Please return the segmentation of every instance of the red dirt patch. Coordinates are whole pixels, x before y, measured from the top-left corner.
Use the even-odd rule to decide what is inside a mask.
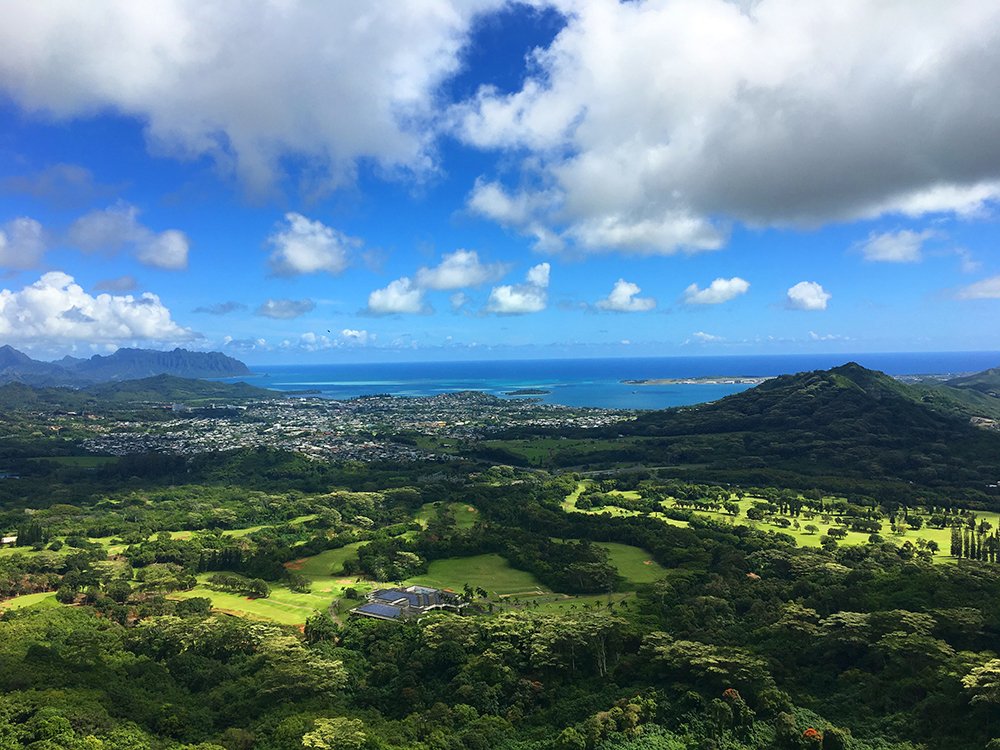
[[[306,562],[307,558],[302,558],[296,560],[285,563],[284,566],[286,569],[295,571],[299,570],[304,567]]]

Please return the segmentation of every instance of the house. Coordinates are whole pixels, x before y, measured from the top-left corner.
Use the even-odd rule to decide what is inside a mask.
[[[459,613],[463,605],[455,593],[422,586],[413,585],[403,588],[380,589],[370,592],[367,596],[367,602],[352,609],[351,614],[385,620],[399,620],[416,618],[433,610],[446,610]]]
[[[11,545],[16,544],[18,538],[16,534],[14,535],[4,536],[0,537],[0,546]]]

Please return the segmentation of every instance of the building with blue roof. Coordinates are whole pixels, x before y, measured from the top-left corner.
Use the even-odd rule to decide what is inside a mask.
[[[351,614],[379,619],[390,620],[412,619],[434,610],[442,610],[460,612],[462,604],[458,596],[451,592],[423,586],[412,585],[404,588],[391,588],[372,591],[367,596],[368,602],[352,609]]]

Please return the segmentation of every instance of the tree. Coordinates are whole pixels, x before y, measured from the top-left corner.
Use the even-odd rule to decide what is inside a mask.
[[[363,747],[367,742],[367,736],[363,730],[365,725],[358,720],[341,717],[335,718],[319,718],[314,721],[314,729],[302,736],[302,745],[306,748],[317,748],[321,750],[355,750]]]
[[[973,669],[969,674],[962,678],[962,685],[973,694],[971,700],[975,704],[979,703],[1000,704],[1000,659],[991,659],[984,664]]]
[[[815,535],[820,529],[814,524],[809,523],[804,526],[804,530],[807,534],[811,535]]]
[[[315,643],[327,641],[334,641],[338,633],[338,627],[327,613],[319,612],[306,620],[303,633],[305,638],[308,643]]]

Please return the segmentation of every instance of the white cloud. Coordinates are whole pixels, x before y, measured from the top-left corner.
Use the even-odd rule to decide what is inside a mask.
[[[808,226],[893,213],[917,216],[945,211],[970,216],[1000,198],[1000,140],[993,137],[1000,111],[996,70],[1000,68],[1000,5],[982,0],[955,0],[944,15],[936,4],[897,0],[827,4],[795,0],[596,2],[564,2],[569,21],[548,47],[533,52],[529,73],[520,89],[509,93],[488,86],[450,111],[456,133],[470,145],[528,155],[510,182],[528,186],[516,193],[484,176],[470,197],[469,208],[526,232],[541,226],[590,253],[611,250],[663,254],[712,250],[725,243],[732,220],[753,226]]]
[[[174,323],[169,311],[155,294],[147,293],[138,296],[101,294],[94,296],[87,293],[66,273],[49,271],[36,282],[17,291],[6,289],[0,290],[0,335],[4,340],[29,342],[122,344],[139,340],[168,342],[194,338],[193,332]]]
[[[549,286],[551,268],[549,263],[544,262],[531,267],[526,274],[526,280],[528,284],[536,287],[545,288]]]
[[[224,168],[233,170],[253,190],[266,190],[279,174],[284,156],[308,160],[314,184],[304,186],[308,192],[351,182],[359,159],[369,159],[385,171],[401,169],[422,174],[434,169],[433,130],[440,84],[457,71],[473,18],[501,4],[496,0],[471,4],[462,0],[374,0],[362,3],[255,3],[245,6],[220,1],[162,0],[153,14],[126,0],[112,0],[96,8],[18,0],[5,6],[5,22],[0,29],[0,85],[23,109],[65,119],[113,109],[146,122],[148,142],[154,151],[180,157],[207,156]]]
[[[275,247],[269,259],[272,272],[278,275],[292,275],[325,272],[339,275],[350,262],[349,251],[362,245],[360,240],[349,236],[318,221],[313,221],[298,213],[290,212],[284,216],[286,223],[269,237],[268,242]]]
[[[866,261],[900,263],[912,263],[922,261],[922,249],[925,242],[936,234],[930,230],[919,232],[908,230],[901,230],[894,232],[878,233],[872,232],[867,239],[858,245]]]
[[[749,282],[739,277],[733,277],[729,279],[717,278],[706,288],[702,289],[694,282],[685,289],[684,301],[689,304],[720,304],[746,293],[750,286]]]
[[[44,230],[40,222],[28,217],[20,217],[7,222],[0,226],[0,267],[4,268],[22,270],[36,267],[40,262],[47,248]]]
[[[138,260],[147,265],[168,270],[182,270],[188,266],[189,239],[182,231],[172,229],[157,233],[138,222],[139,209],[125,202],[119,202],[107,208],[91,212],[77,219],[71,226],[68,233],[69,242],[87,252],[115,253],[125,250],[133,252]]]
[[[704,344],[724,342],[726,340],[724,337],[701,331],[699,331],[692,334],[693,335],[682,343],[685,345],[689,345],[693,343],[700,344]]]
[[[362,346],[368,344],[370,340],[375,340],[375,334],[370,334],[367,330],[347,329],[342,329],[341,334],[342,338],[346,341],[353,344]]]
[[[422,289],[415,286],[409,277],[402,277],[389,283],[386,287],[372,291],[369,296],[367,311],[372,314],[378,315],[397,314],[412,314],[424,312],[425,308]]]
[[[418,270],[416,276],[416,285],[422,288],[438,290],[450,290],[478,286],[484,283],[498,279],[506,272],[507,268],[504,264],[482,264],[476,251],[460,249],[452,253],[444,255],[440,264],[432,268],[423,267]]]
[[[821,285],[815,282],[807,281],[802,281],[788,289],[786,301],[788,306],[793,309],[812,311],[825,310],[832,295],[825,291]]]
[[[257,308],[255,312],[259,316],[283,320],[293,319],[307,314],[315,309],[315,302],[310,299],[295,300],[291,299],[268,299]]]
[[[463,292],[457,292],[452,294],[449,299],[453,310],[459,310],[469,303],[469,296]]]
[[[652,310],[656,305],[656,300],[652,298],[643,298],[636,296],[641,292],[641,288],[634,283],[619,278],[608,297],[600,300],[596,303],[597,307],[603,310],[622,312],[642,312]]]
[[[818,342],[835,341],[852,341],[850,337],[838,334],[819,334],[813,331],[809,331],[809,336],[810,340]]]
[[[547,302],[547,289],[550,279],[550,263],[544,262],[531,267],[526,274],[526,280],[524,284],[514,285],[503,285],[492,288],[487,305],[487,311],[499,314],[523,314],[539,312],[545,309]]]
[[[981,280],[965,287],[958,292],[958,298],[963,300],[984,299],[1000,299],[1000,275],[998,275]]]

